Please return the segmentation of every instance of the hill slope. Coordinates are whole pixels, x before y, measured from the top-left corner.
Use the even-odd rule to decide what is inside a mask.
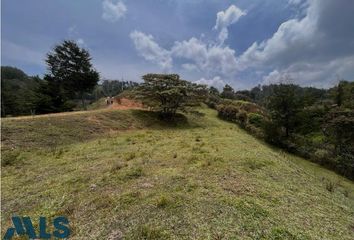
[[[203,109],[205,116],[188,116],[188,122],[175,126],[163,125],[154,119],[154,114],[137,110],[131,111],[104,110],[74,114],[28,118],[7,119],[2,121],[3,157],[8,162],[2,169],[2,213],[3,231],[10,224],[9,218],[12,214],[27,215],[32,217],[64,215],[68,217],[73,232],[72,239],[129,239],[354,239],[354,184],[334,173],[302,159],[272,148],[249,135],[235,125],[218,119],[214,110]]]

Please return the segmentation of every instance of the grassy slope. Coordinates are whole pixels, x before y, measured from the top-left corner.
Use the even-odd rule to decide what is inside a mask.
[[[235,125],[217,119],[215,111],[204,109],[205,117],[189,116],[189,123],[182,126],[160,126],[151,114],[138,111],[99,111],[59,116],[3,120],[3,156],[10,164],[2,168],[2,234],[9,224],[10,214],[28,215],[32,217],[66,215],[70,220],[74,239],[112,239],[121,235],[128,239],[354,239],[354,183],[311,163],[268,146],[249,135]],[[328,191],[330,183],[335,183],[334,192]]]

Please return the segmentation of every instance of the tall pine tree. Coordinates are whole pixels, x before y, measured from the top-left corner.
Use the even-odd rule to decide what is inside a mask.
[[[92,90],[96,86],[99,79],[99,73],[92,67],[90,55],[88,51],[80,47],[73,41],[66,40],[54,47],[52,51],[47,54],[47,58],[46,60],[48,71],[44,78],[47,82],[46,90],[51,93],[45,93],[51,97],[54,111],[59,111],[66,110],[66,101],[69,99],[80,98],[82,102],[82,106],[85,108],[84,94]]]

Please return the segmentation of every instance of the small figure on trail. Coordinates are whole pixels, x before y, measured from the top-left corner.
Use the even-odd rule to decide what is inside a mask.
[[[111,103],[111,98],[108,96],[105,101],[106,101],[106,105],[110,105]]]
[[[110,104],[113,104],[114,103],[114,99],[116,98],[112,97],[110,99]]]

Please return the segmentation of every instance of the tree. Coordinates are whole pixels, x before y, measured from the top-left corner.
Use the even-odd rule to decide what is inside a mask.
[[[185,80],[180,79],[179,75],[175,74],[147,74],[142,77],[144,81],[137,89],[137,96],[144,104],[158,109],[158,110],[164,118],[173,119],[178,109],[179,110],[184,110],[188,106],[193,106],[200,103],[205,98],[207,91],[206,87],[202,85],[194,84]]]
[[[60,112],[68,111],[72,111],[72,109],[76,106],[73,102],[68,100],[65,96],[62,90],[59,85],[52,82],[53,81],[48,81],[48,77],[46,81],[42,81],[40,84],[36,93],[36,104],[35,102],[36,109],[36,113],[41,114]]]
[[[212,86],[210,86],[209,91],[209,93],[210,95],[219,96],[220,94],[218,89]]]
[[[342,80],[343,81],[340,81],[336,87],[334,87],[332,91],[334,90],[335,104],[336,102],[337,106],[347,108],[354,108],[354,82],[350,82]]]
[[[125,90],[130,89],[137,86],[138,84],[138,83],[130,81],[109,80],[108,80],[104,80],[101,85],[102,89],[103,96],[115,96],[121,93]]]
[[[37,77],[30,77],[25,74],[22,70],[12,67],[6,66],[2,66],[1,69],[1,116],[5,116],[9,115],[13,116],[24,115],[28,115],[34,112],[35,106],[35,93],[41,80]]]
[[[346,109],[336,108],[327,113],[326,120],[324,126],[324,132],[327,138],[334,146],[334,156],[337,156],[336,162],[336,168],[343,174],[349,177],[354,178],[354,120],[354,109]]]
[[[92,91],[97,84],[99,77],[98,72],[93,69],[90,55],[88,51],[80,47],[73,41],[64,40],[64,42],[54,47],[52,52],[48,53],[46,61],[48,68],[48,74],[45,75],[45,79],[56,93],[59,98],[61,98],[61,102],[64,104],[67,99],[71,99],[77,96],[81,99],[83,108],[85,108],[84,95],[87,92]]]
[[[211,108],[216,109],[216,106],[219,104],[220,100],[220,94],[218,89],[212,86],[208,89],[208,95],[206,99],[205,98],[205,103]]]
[[[341,107],[340,106],[342,105],[344,92],[344,85],[343,87],[344,83],[342,82],[340,82],[337,87],[336,102],[337,106]]]
[[[294,129],[297,115],[299,111],[301,104],[296,95],[296,86],[292,84],[282,84],[278,85],[274,85],[273,94],[268,98],[268,102],[267,106],[270,111],[273,122],[279,126],[283,127],[285,130],[285,137],[289,137],[291,131]]]
[[[224,98],[233,99],[235,94],[234,90],[230,85],[226,84],[223,89],[222,94],[221,92],[221,97]]]

